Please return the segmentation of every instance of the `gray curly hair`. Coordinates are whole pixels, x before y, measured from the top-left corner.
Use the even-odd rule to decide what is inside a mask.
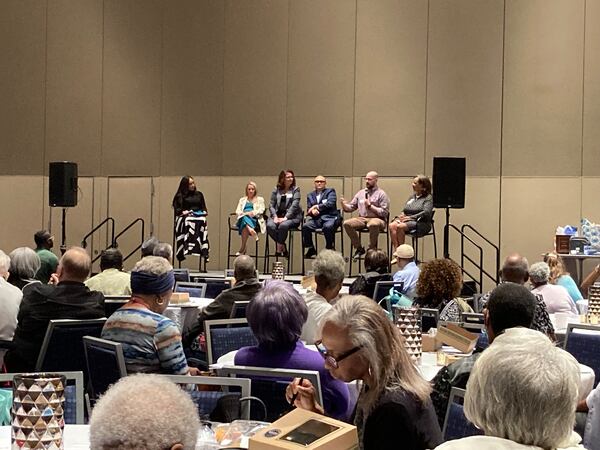
[[[121,379],[100,398],[93,410],[90,422],[90,450],[108,450],[117,449],[140,450],[164,450],[176,444],[182,444],[185,450],[195,449],[200,424],[197,409],[189,395],[178,386],[163,376],[155,374],[134,374]],[[156,408],[149,408],[148,399],[151,399]]]
[[[537,262],[532,265],[529,270],[529,275],[532,282],[538,284],[543,284],[548,282],[550,275],[550,269],[547,263],[543,262]]]
[[[339,253],[335,251],[326,249],[319,252],[313,263],[312,267],[317,284],[323,286],[324,288],[331,289],[341,282],[342,282],[345,276],[345,262],[343,256]]]

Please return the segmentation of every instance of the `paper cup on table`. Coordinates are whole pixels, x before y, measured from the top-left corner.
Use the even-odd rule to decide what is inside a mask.
[[[570,314],[565,312],[558,312],[554,314],[555,324],[555,328],[558,329],[564,329],[567,327],[568,319],[570,318]]]

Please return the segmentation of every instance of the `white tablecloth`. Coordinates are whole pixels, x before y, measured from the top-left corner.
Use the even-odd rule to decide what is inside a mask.
[[[197,318],[200,311],[215,300],[214,299],[208,298],[204,298],[190,297],[190,302],[183,304],[170,304],[166,310],[164,315],[174,321],[177,325],[182,333],[188,330],[193,325]]]

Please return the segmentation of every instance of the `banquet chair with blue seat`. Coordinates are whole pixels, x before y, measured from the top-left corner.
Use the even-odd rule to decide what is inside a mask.
[[[209,298],[213,299],[217,297],[223,291],[232,287],[230,279],[213,278],[195,277],[193,279],[195,283],[201,283],[207,285],[204,294],[204,298]]]
[[[89,377],[89,383],[88,390],[92,403],[105,393],[111,385],[115,383],[121,378],[127,376],[126,366],[123,351],[122,344],[100,338],[88,336],[84,336],[83,339],[85,355]]]
[[[260,399],[265,405],[267,410],[266,421],[272,422],[278,419],[282,415],[290,411],[292,407],[287,401],[285,395],[286,388],[294,378],[302,378],[311,382],[315,389],[317,403],[323,406],[323,398],[319,372],[310,370],[273,368],[246,366],[231,366],[227,365],[217,370],[218,375],[234,377],[241,376],[252,380],[252,395]],[[251,419],[256,417],[253,409],[251,413]]]
[[[205,321],[205,332],[207,352],[207,362],[209,366],[217,362],[220,357],[232,351],[248,346],[256,346],[258,342],[248,324],[247,319],[230,319]]]
[[[50,320],[48,326],[37,360],[35,370],[37,372],[78,371],[82,371],[87,379],[87,371],[83,339],[84,336],[89,336],[100,337],[102,329],[106,321],[105,317],[98,319],[86,319],[82,320],[66,319]]]
[[[595,385],[600,379],[600,325],[582,324],[568,323],[564,345],[564,349],[572,355],[581,364],[588,366],[593,369],[595,376]]]
[[[239,300],[241,301],[234,301],[234,302],[232,306],[230,317],[231,319],[242,318],[246,318],[246,309],[250,301],[245,301]]]
[[[175,279],[176,282],[190,282],[190,274],[189,269],[185,268],[175,268],[174,267],[173,272]]]
[[[174,292],[188,292],[190,297],[201,298],[205,298],[206,288],[207,287],[205,283],[189,282],[176,282]]]
[[[470,436],[483,435],[483,431],[474,426],[465,416],[463,406],[465,390],[454,387],[451,390],[442,432],[444,441],[458,439]]]

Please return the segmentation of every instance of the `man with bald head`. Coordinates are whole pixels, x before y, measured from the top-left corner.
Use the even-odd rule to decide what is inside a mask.
[[[5,363],[10,372],[26,372],[35,370],[35,366],[42,343],[50,320],[59,319],[91,319],[104,317],[104,296],[99,292],[91,291],[84,283],[90,272],[91,266],[91,260],[85,249],[74,247],[65,252],[59,262],[56,273],[51,275],[49,284],[38,283],[31,286],[24,294],[18,313],[18,323],[13,340],[13,347],[6,356]]]
[[[501,280],[502,283],[513,283],[523,285],[529,280],[529,269],[528,260],[523,256],[517,253],[512,253],[506,257],[500,272]],[[549,314],[545,303],[540,295],[534,294],[536,298],[536,307],[533,322],[531,328],[545,334],[554,340],[555,339],[554,328],[550,320]],[[493,291],[489,291],[480,298],[479,302],[482,310],[486,307],[488,301]]]
[[[255,266],[253,258],[247,255],[240,255],[234,259],[234,277],[236,282],[232,288],[223,291],[208,305],[201,311],[195,324],[188,330],[184,330],[183,335],[183,343],[186,348],[190,346],[192,342],[204,329],[204,322],[208,320],[229,319],[231,314],[234,301],[251,301],[262,286],[257,278]]]
[[[358,210],[359,216],[348,219],[343,224],[344,228],[350,239],[355,250],[353,257],[356,260],[366,252],[361,243],[358,231],[366,227],[369,232],[369,249],[377,249],[378,239],[379,233],[386,230],[386,224],[389,213],[389,199],[386,193],[378,187],[378,176],[377,172],[371,171],[366,174],[364,179],[365,183],[365,189],[359,190],[350,202],[346,202],[344,198],[341,198],[341,205],[344,212],[351,212]]]
[[[313,234],[315,230],[321,229],[325,238],[326,244],[326,249],[334,250],[335,244],[335,232],[341,221],[337,208],[337,197],[335,189],[327,187],[326,178],[322,175],[317,175],[314,180],[315,190],[307,195],[307,219],[302,228],[303,245],[306,250],[305,258],[313,258],[317,255],[313,242]]]

